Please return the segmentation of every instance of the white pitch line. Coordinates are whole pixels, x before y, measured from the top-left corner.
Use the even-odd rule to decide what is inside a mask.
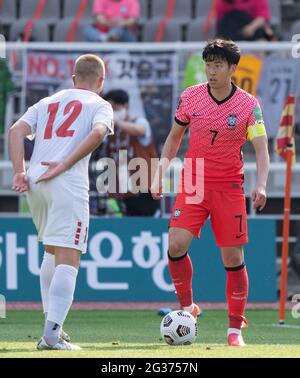
[[[272,324],[272,327],[284,328],[299,329],[300,329],[300,324],[299,326],[295,325],[287,325],[283,324],[285,325],[276,324]]]

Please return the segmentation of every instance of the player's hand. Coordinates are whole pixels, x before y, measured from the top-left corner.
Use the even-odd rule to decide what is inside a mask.
[[[56,177],[62,173],[66,171],[67,168],[64,162],[42,162],[41,164],[48,167],[47,171],[39,177],[36,183],[41,183],[39,182],[47,181]]]
[[[12,190],[17,192],[22,193],[28,191],[29,187],[29,181],[25,171],[14,175],[13,179]]]
[[[256,187],[252,192],[251,196],[253,209],[258,209],[260,212],[265,206],[267,198],[265,188],[261,187]]]

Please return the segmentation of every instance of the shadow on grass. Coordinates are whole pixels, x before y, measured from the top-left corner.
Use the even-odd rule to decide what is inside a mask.
[[[38,352],[39,351],[34,348],[32,350],[23,348],[19,348],[13,349],[13,348],[11,349],[0,349],[0,357],[1,355],[6,356],[4,355],[10,353],[15,352],[13,353],[22,352],[27,352],[25,353],[32,352],[36,352],[34,351]]]

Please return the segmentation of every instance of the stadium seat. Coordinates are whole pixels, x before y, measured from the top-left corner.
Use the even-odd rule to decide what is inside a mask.
[[[164,35],[162,41],[166,42],[167,41],[181,41],[182,39],[182,27],[181,23],[176,20],[170,20],[166,22],[165,27]],[[155,41],[156,36],[159,25],[159,24],[161,20],[155,19],[154,20],[150,20],[145,23],[143,33],[143,42],[151,42]]]
[[[55,25],[53,41],[65,42],[71,26],[71,25],[73,21],[74,20],[66,19],[59,22]],[[81,42],[82,42],[86,41],[84,37],[83,30],[85,26],[90,25],[90,21],[88,20],[84,20],[79,22],[75,36],[74,41]]]
[[[214,28],[209,30],[208,34],[205,33],[204,28],[205,21],[205,17],[201,18],[200,18],[193,20],[188,24],[187,29],[186,40],[190,42],[194,42],[205,41],[209,38],[214,38],[215,36],[215,30]]]
[[[68,19],[73,19],[75,18],[80,5],[81,0],[64,0],[63,5],[63,18]],[[92,14],[93,6],[93,0],[88,0],[88,5],[85,12],[83,16],[83,19],[92,19],[93,17],[93,12]]]
[[[52,0],[50,1],[46,1],[45,7],[42,14],[40,18],[45,22],[45,21],[50,24],[51,23],[55,23],[60,17],[60,1],[58,0]],[[39,0],[21,0],[20,7],[20,17],[21,19],[25,19],[32,18],[39,2]]]
[[[271,25],[277,26],[281,24],[282,15],[281,14],[281,7],[280,0],[269,0],[269,4],[271,15]]]
[[[289,34],[289,38],[287,39],[291,39],[293,35],[298,34],[300,34],[300,20],[297,20],[292,23],[291,28]]]
[[[49,41],[49,28],[47,24],[43,21],[34,21],[32,25],[33,26],[31,36],[31,40],[34,41],[43,41],[41,42]],[[10,31],[10,40],[13,41],[22,40],[27,20],[25,19],[21,19],[16,21],[12,24]]]
[[[210,9],[212,2],[211,0],[196,0],[196,15],[195,13],[196,18],[205,18],[207,15]]]
[[[139,42],[142,41],[143,31],[144,26],[147,21],[148,20],[150,15],[149,12],[149,0],[140,0],[140,17],[138,20],[136,29],[136,33],[137,39]]]
[[[192,18],[192,1],[190,0],[176,0],[174,9],[173,18],[175,18],[179,20],[184,21],[188,20]],[[168,4],[168,1],[154,0],[152,0],[151,5],[151,18],[154,19],[158,19],[165,16],[167,4]]]
[[[17,15],[16,0],[2,0],[2,2],[0,2],[0,13],[1,21],[0,23],[6,25],[10,24],[17,19]],[[2,3],[2,7],[1,5]]]
[[[140,18],[138,22],[140,24],[144,24],[145,22],[149,17],[149,4],[148,0],[140,0]]]

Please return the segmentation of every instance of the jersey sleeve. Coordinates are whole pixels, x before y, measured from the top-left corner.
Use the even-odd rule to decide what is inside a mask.
[[[254,100],[247,125],[247,139],[251,141],[256,137],[267,136],[266,130],[265,127],[261,108],[257,99]]]
[[[189,125],[190,121],[190,117],[187,110],[188,97],[188,93],[187,90],[183,92],[179,100],[175,115],[175,122],[180,125],[182,126],[186,126]]]
[[[112,107],[108,102],[104,102],[99,105],[96,113],[93,119],[92,124],[93,128],[96,124],[100,123],[105,126],[106,126],[107,130],[107,134],[105,135],[112,135],[114,134],[114,130],[113,111]]]
[[[20,118],[20,120],[26,122],[30,127],[32,131],[32,134],[35,134],[37,126],[38,114],[38,103],[28,108],[28,109],[24,115]]]

